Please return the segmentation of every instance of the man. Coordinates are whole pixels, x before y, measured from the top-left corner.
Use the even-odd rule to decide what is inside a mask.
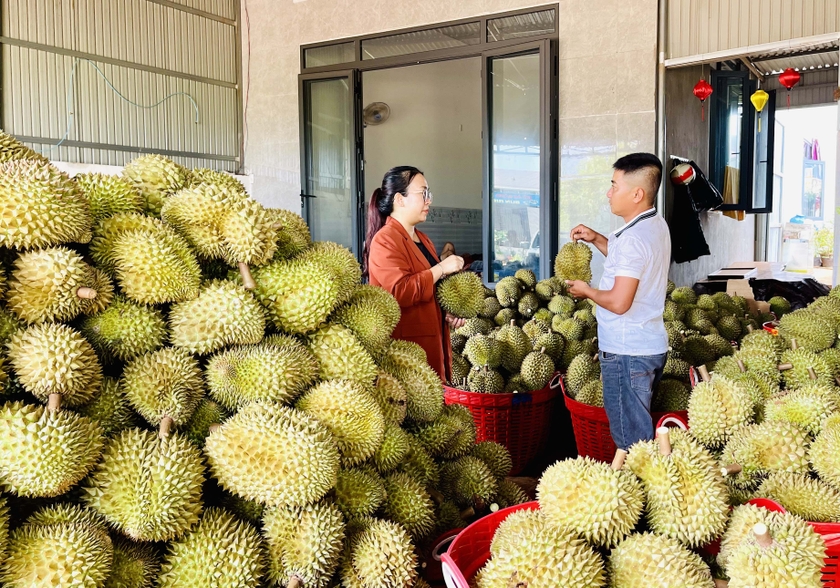
[[[661,377],[668,348],[668,340],[663,320],[671,247],[667,222],[655,211],[654,202],[661,181],[662,164],[654,154],[634,153],[618,159],[613,165],[614,173],[607,195],[612,213],[623,218],[626,224],[606,237],[583,225],[576,226],[570,233],[571,239],[591,243],[607,257],[598,290],[581,281],[567,281],[570,294],[577,298],[589,298],[597,305],[598,337],[605,406],[613,439],[618,448],[626,450],[637,441],[653,439],[654,431],[650,410],[652,391]]]

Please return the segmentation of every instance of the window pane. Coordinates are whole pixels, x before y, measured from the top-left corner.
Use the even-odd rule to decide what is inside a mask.
[[[739,80],[726,86],[724,114],[726,125],[726,134],[724,138],[725,159],[723,195],[725,204],[739,204],[740,161],[741,139],[741,119],[743,112],[743,85]]]
[[[552,34],[555,30],[556,13],[554,9],[536,12],[488,20],[487,31],[487,42],[501,41],[511,39],[525,38],[540,35]]]
[[[313,240],[336,242],[353,249],[352,190],[351,170],[353,153],[352,127],[350,117],[352,92],[347,78],[308,82],[305,128],[307,135],[307,163],[306,194],[316,197],[308,199],[308,219]]]
[[[362,59],[367,60],[449,48],[477,45],[481,43],[481,26],[479,21],[465,24],[448,26],[394,35],[372,39],[362,41]]]
[[[304,50],[305,64],[306,68],[320,67],[351,62],[355,61],[354,52],[354,43],[351,42],[312,48]]]
[[[490,211],[493,242],[491,246],[491,281],[495,282],[521,268],[531,269],[540,278],[540,160],[540,54],[492,59],[490,65],[491,81],[491,167],[490,171],[491,199]]]

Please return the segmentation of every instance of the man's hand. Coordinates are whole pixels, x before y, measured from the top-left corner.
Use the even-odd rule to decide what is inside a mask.
[[[608,242],[606,237],[582,224],[579,224],[570,231],[570,238],[574,241],[582,241],[593,244],[603,255],[607,256]]]
[[[447,311],[445,318],[447,324],[452,330],[459,328],[465,324],[466,320],[462,318],[455,317],[455,316],[448,312]]]
[[[566,280],[566,284],[568,288],[568,292],[573,298],[578,299],[590,298],[590,293],[592,289],[586,282],[579,280]]]
[[[574,227],[570,233],[570,239],[577,241],[581,240],[585,242],[590,243],[594,241],[599,234],[583,224],[580,224]]]

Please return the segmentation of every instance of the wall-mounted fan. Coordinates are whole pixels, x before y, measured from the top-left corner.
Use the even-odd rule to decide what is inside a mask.
[[[366,125],[377,125],[386,122],[390,115],[390,108],[386,103],[380,102],[373,102],[364,108],[363,115],[363,120]]]

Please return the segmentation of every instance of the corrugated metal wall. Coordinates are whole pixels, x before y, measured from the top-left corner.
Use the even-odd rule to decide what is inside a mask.
[[[668,0],[668,58],[673,59],[770,43],[840,32],[840,1],[836,0]]]
[[[238,15],[239,0],[1,0],[0,43],[2,47],[2,127],[55,160],[121,165],[144,152],[160,152],[186,165],[234,171],[240,168],[241,112]],[[67,132],[71,112],[73,123],[61,147],[53,148]],[[68,105],[70,81],[75,66],[72,100]],[[119,97],[117,91],[129,100],[142,106],[161,105],[143,109]],[[194,107],[189,96],[198,108],[198,124]]]

